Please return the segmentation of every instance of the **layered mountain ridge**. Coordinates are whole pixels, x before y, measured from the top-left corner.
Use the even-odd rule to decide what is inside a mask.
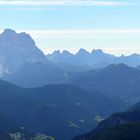
[[[101,68],[107,66],[111,64],[123,63],[130,66],[135,67],[139,65],[140,65],[140,55],[138,54],[134,54],[127,56],[121,55],[123,56],[117,56],[119,57],[106,53],[99,49],[95,50],[94,48],[91,52],[91,53],[85,50],[86,49],[81,49],[75,54],[73,54],[67,51],[63,51],[62,54],[60,51],[56,51],[51,54],[46,55],[46,58],[51,61],[55,63],[67,63],[77,65],[86,65],[91,67],[92,68]],[[66,52],[68,53],[65,53]]]
[[[23,127],[36,132],[54,137],[57,140],[69,140],[76,135],[79,135],[88,131],[97,125],[100,120],[97,118],[105,118],[110,114],[117,111],[122,110],[125,104],[119,100],[115,99],[108,98],[108,97],[100,93],[93,92],[91,93],[83,90],[75,86],[69,85],[50,85],[38,88],[27,89],[16,86],[4,81],[0,80],[0,112],[2,116],[6,116],[5,120],[11,123],[17,123],[12,127],[19,127],[17,128]],[[0,128],[4,129],[1,122],[0,124]],[[12,128],[8,131],[12,133],[11,129],[14,130],[14,128]],[[4,123],[6,126],[6,128],[9,128],[9,124],[8,126]],[[13,132],[16,133],[18,129]]]
[[[122,99],[126,101],[129,100],[131,103],[132,99],[136,103],[138,98],[139,100],[140,85],[139,87],[140,81],[140,71],[139,69],[130,67],[124,64],[113,64],[101,69],[98,69],[92,70],[82,73],[76,77],[75,77],[68,82],[78,86],[88,91],[99,91],[111,97],[117,97]]]
[[[0,116],[6,116],[5,121],[16,122],[15,127],[18,128],[14,132],[14,137],[18,130],[22,133],[19,134],[23,135],[25,133],[20,129],[24,127],[31,135],[33,132],[33,137],[38,137],[38,132],[43,134],[46,140],[55,138],[58,140],[69,140],[76,135],[79,135],[89,131],[95,127],[99,122],[103,120],[111,114],[115,112],[120,111],[128,105],[133,104],[140,100],[140,72],[139,68],[140,62],[140,55],[136,54],[118,57],[105,53],[101,50],[94,50],[90,53],[84,49],[80,49],[75,55],[65,50],[61,53],[60,51],[56,51],[52,54],[45,56],[43,52],[39,49],[37,47],[33,39],[27,33],[17,33],[10,29],[6,29],[0,36],[0,78],[15,84],[15,85],[0,80]],[[117,124],[120,119],[114,119],[116,114],[111,116],[113,123]],[[132,114],[129,115],[135,120],[135,113],[139,121],[139,114],[136,114],[137,110]],[[10,130],[8,128],[8,133],[3,133],[4,135],[9,137]],[[136,104],[135,109],[139,108],[139,104]],[[111,123],[107,118],[107,124],[112,124]],[[122,114],[116,113],[120,116]],[[47,137],[47,135],[51,136],[53,137]],[[3,127],[1,123],[0,127]],[[122,127],[126,129],[126,126]],[[106,122],[106,120],[102,123]],[[127,120],[131,122],[131,120]]]

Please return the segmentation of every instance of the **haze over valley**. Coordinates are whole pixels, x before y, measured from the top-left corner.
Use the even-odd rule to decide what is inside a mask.
[[[73,0],[0,0],[0,15],[1,19],[0,26],[0,140],[140,140],[140,17],[140,0]]]

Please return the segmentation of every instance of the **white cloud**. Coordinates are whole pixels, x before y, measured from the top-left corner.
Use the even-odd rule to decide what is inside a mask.
[[[88,0],[9,0],[11,1],[5,0],[1,0],[0,3],[0,5],[5,5],[5,6],[9,5],[18,6],[123,6],[128,5],[133,3],[122,2],[104,1]]]
[[[65,29],[61,30],[27,30],[23,32],[29,33],[35,40],[38,47],[39,46],[45,53],[49,53],[53,51],[58,49],[62,50],[66,49],[74,53],[80,48],[84,48],[88,50],[89,51],[93,49],[102,49],[105,51],[116,55],[127,54],[127,55],[135,52],[140,53],[140,46],[139,48],[140,40],[140,29],[84,29],[80,30],[76,29],[71,30],[71,29]],[[20,30],[17,32],[21,32],[24,30]]]
[[[140,29],[80,29],[82,30],[78,29],[64,29],[66,30],[62,29],[64,30],[40,30],[24,31],[26,32],[33,36],[35,38],[86,38],[93,37],[98,35],[109,34],[107,35],[116,34],[138,34],[140,33]],[[22,31],[17,31],[20,32]]]
[[[116,55],[117,56],[125,55],[126,56],[131,55],[135,53],[136,53],[140,54],[140,48],[136,47],[137,48],[131,47],[123,47],[119,48],[121,47],[112,48],[114,47],[110,48],[112,47],[108,48],[107,47],[105,48],[104,46],[103,48],[99,48],[101,49],[105,52]]]

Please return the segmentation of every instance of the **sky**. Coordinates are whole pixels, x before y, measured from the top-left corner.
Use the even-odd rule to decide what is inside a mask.
[[[2,32],[5,28],[9,28],[15,30],[19,32],[23,31],[28,33],[32,36],[35,41],[37,46],[46,54],[53,52],[55,50],[68,50],[73,53],[76,53],[81,47],[89,51],[93,49],[102,49],[103,51],[117,55],[122,55],[120,54],[128,55],[132,53],[140,53],[140,0],[0,0],[0,31]]]

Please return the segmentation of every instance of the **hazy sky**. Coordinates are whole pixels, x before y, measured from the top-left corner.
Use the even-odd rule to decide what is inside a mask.
[[[0,0],[0,30],[2,31],[6,28],[10,28],[19,31],[24,31],[31,34],[35,40],[38,47],[46,53],[50,53],[54,50],[64,50],[66,49],[72,52],[76,52],[80,48],[84,48],[88,50],[97,49],[103,49],[104,51],[118,55],[122,54],[128,54],[136,52],[136,53],[140,53],[140,0],[15,0]]]

